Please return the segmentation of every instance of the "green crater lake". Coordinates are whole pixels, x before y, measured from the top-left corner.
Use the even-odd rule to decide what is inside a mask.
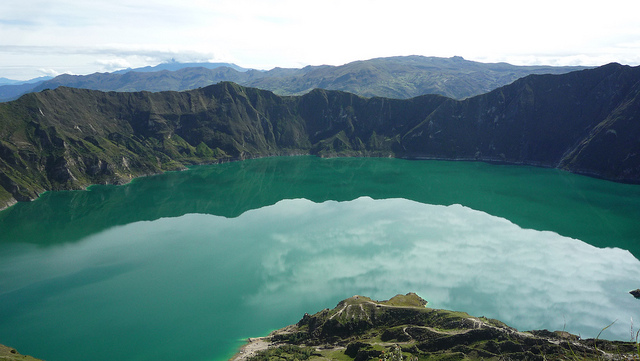
[[[640,303],[627,292],[640,287],[640,186],[614,183],[550,169],[480,163],[361,158],[323,159],[305,156],[261,159],[193,168],[135,180],[125,186],[93,186],[86,191],[48,192],[35,202],[20,203],[0,213],[0,342],[17,348],[20,352],[51,361],[84,360],[228,360],[247,337],[254,337],[298,321],[303,315],[334,307],[339,300],[358,294],[385,300],[399,293],[415,292],[429,301],[429,307],[459,310],[500,320],[520,330],[540,329],[565,330],[586,337],[595,337],[604,327],[617,320],[600,338],[629,340],[632,318],[640,318]]]

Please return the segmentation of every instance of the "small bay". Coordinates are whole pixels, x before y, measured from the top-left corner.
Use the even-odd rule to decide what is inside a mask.
[[[196,360],[226,360],[244,339],[296,322],[305,312],[314,313],[356,293],[384,300],[398,293],[415,292],[429,301],[431,307],[452,309],[499,319],[522,330],[543,328],[562,329],[591,338],[615,319],[619,320],[602,337],[621,340],[629,338],[630,318],[640,313],[640,303],[626,292],[639,286],[640,188],[546,169],[467,162],[413,161],[395,159],[290,157],[261,159],[207,166],[140,179],[123,186],[94,186],[85,191],[47,193],[35,202],[19,204],[0,213],[0,341],[46,360],[168,360],[178,357]]]

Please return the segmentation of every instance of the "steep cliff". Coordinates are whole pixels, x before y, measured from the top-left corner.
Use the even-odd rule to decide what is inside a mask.
[[[405,156],[490,160],[519,164],[527,164],[561,168],[574,172],[592,175],[618,181],[637,182],[640,178],[639,160],[640,152],[640,67],[630,68],[613,63],[599,68],[559,76],[547,75],[529,76],[487,94],[462,101],[447,101],[419,125],[403,136]]]
[[[135,93],[102,92],[64,87],[26,95],[15,101],[0,105],[0,208],[17,201],[31,200],[45,190],[79,189],[95,183],[124,183],[138,176],[183,168],[189,164],[218,162],[275,155],[314,154],[321,156],[382,156],[493,161],[558,168],[622,182],[640,183],[640,68],[610,64],[599,68],[560,75],[532,75],[486,94],[460,101],[436,95],[427,95],[409,99],[365,98],[345,92],[317,89],[299,97],[281,97],[271,92],[224,83],[185,92]]]

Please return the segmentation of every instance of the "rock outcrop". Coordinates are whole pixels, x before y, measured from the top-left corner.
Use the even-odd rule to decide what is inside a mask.
[[[7,361],[43,361],[32,357],[31,356],[21,355],[16,349],[9,347],[0,344],[0,360]]]
[[[260,339],[263,349],[253,348],[253,352],[242,352],[234,357],[234,361],[248,360],[307,359],[316,357],[329,360],[340,360],[351,359],[355,361],[380,360],[392,361],[433,359],[491,359],[544,360],[577,359],[583,360],[630,359],[637,353],[636,344],[628,342],[616,342],[593,339],[583,340],[577,336],[562,332],[539,331],[521,332],[499,321],[482,317],[473,317],[465,313],[426,308],[425,303],[417,294],[396,295],[388,301],[374,301],[367,297],[357,296],[341,301],[333,310],[325,309],[313,315],[306,314],[298,323],[273,332],[268,337]]]

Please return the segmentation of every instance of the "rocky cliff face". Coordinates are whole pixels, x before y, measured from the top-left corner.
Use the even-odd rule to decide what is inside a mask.
[[[611,64],[597,69],[558,76],[547,75],[529,76],[487,94],[462,101],[449,101],[431,114],[419,125],[403,136],[403,145],[407,155],[419,157],[426,155],[445,158],[492,160],[520,164],[528,164],[559,168],[619,181],[637,182],[640,177],[639,161],[640,141],[638,130],[640,123],[640,69]]]
[[[383,156],[494,161],[554,167],[622,182],[640,182],[640,68],[611,64],[600,68],[561,75],[533,75],[483,95],[459,101],[436,95],[428,95],[409,99],[365,98],[339,91],[315,90],[300,97],[282,97],[266,91],[225,83],[185,92],[135,93],[102,92],[64,87],[26,95],[15,101],[0,105],[0,208],[17,201],[31,200],[44,190],[77,189],[96,183],[124,183],[138,176],[182,168],[187,164],[208,163],[275,155],[312,154],[323,156]]]

